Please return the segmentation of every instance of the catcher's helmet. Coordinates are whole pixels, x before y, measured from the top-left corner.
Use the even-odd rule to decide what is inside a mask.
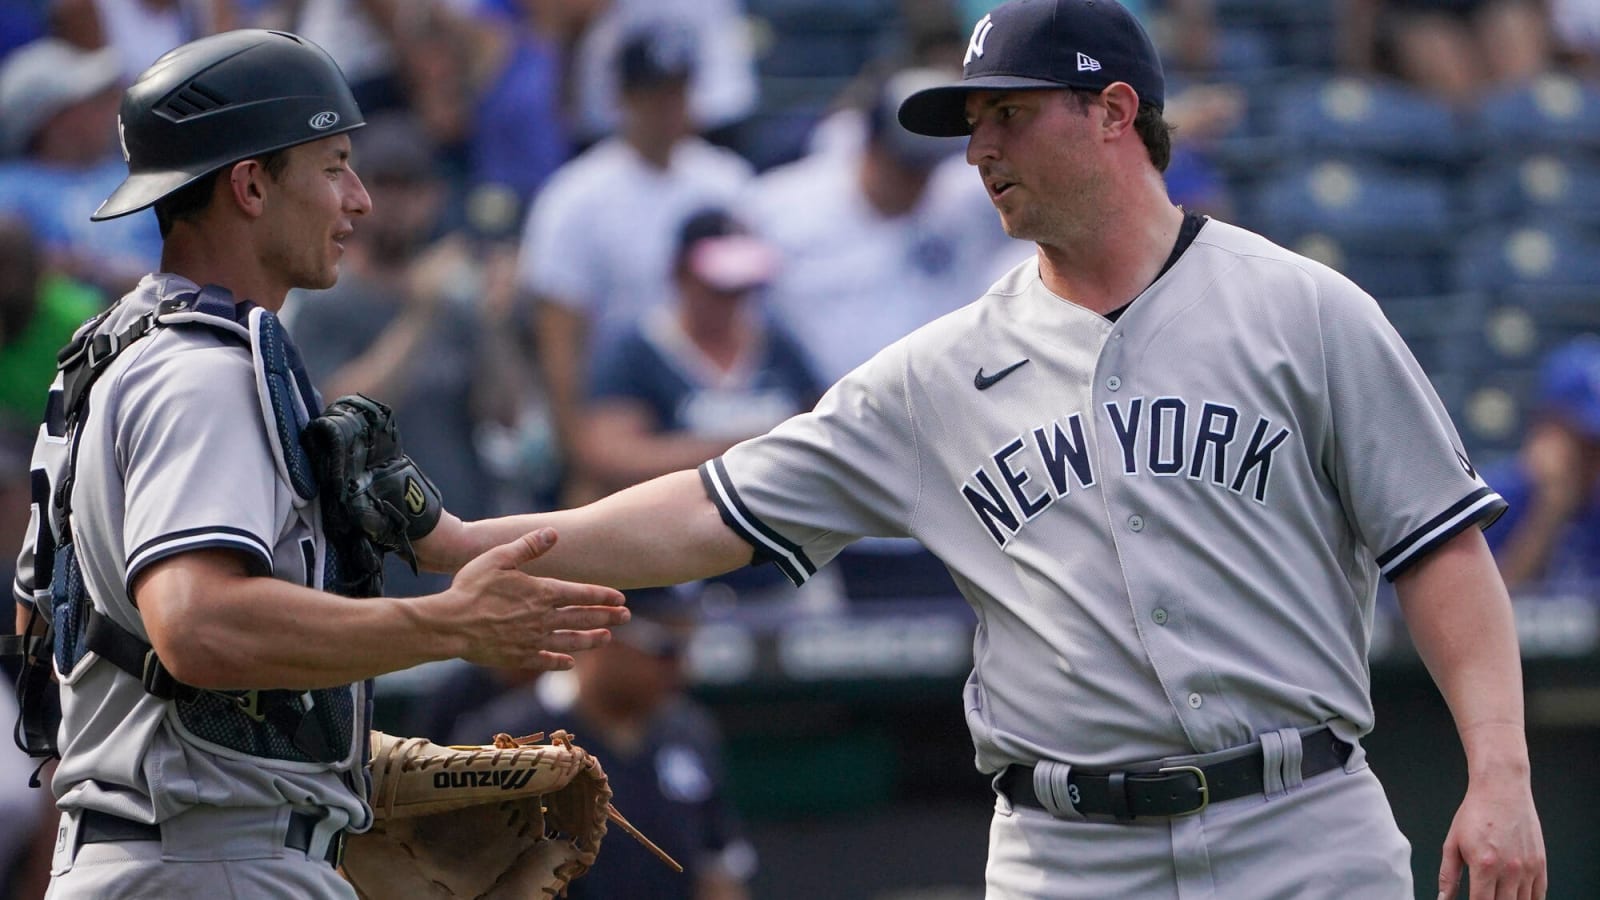
[[[130,174],[91,217],[95,220],[110,219],[140,210],[223,166],[260,154],[351,130],[365,123],[339,66],[321,48],[299,36],[279,31],[243,29],[205,37],[176,48],[156,60],[123,94],[117,127]]]

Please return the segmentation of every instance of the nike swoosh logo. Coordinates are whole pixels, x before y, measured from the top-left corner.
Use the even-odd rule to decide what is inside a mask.
[[[1025,358],[991,375],[985,375],[981,366],[974,378],[974,386],[980,391],[986,390],[994,385],[1025,364],[1029,362],[1029,358]]]

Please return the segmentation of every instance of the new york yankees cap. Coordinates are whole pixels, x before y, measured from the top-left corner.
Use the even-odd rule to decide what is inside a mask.
[[[910,131],[931,136],[957,136],[971,133],[964,114],[967,94],[979,90],[1037,90],[1074,88],[1098,90],[1117,82],[1125,82],[1136,91],[1141,101],[1164,109],[1165,82],[1161,63],[1151,39],[1136,17],[1115,0],[1012,0],[996,8],[977,22],[969,41],[960,82],[923,90],[909,97],[899,108],[899,123]]]

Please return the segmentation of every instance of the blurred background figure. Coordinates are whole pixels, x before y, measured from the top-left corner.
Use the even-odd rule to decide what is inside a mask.
[[[1396,76],[1464,109],[1494,87],[1524,82],[1547,68],[1551,58],[1550,25],[1545,5],[1537,0],[1346,0],[1341,20],[1344,64],[1352,71],[1366,73],[1377,72]]]
[[[684,694],[684,656],[697,618],[697,600],[693,588],[628,591],[632,621],[615,629],[612,643],[583,655],[570,672],[549,673],[507,692],[458,722],[451,741],[480,744],[499,731],[521,734],[567,729],[579,744],[601,759],[621,812],[644,834],[685,866],[684,874],[675,873],[638,843],[613,826],[601,852],[602,861],[569,888],[571,900],[616,900],[647,897],[653,900],[742,900],[750,896],[746,884],[756,868],[756,856],[725,793],[720,727],[708,710]]]
[[[44,245],[51,267],[119,296],[159,263],[160,243],[154,216],[137,216],[92,226],[88,217],[127,174],[118,150],[115,120],[122,83],[122,68],[115,49],[85,50],[56,37],[43,37],[11,52],[0,64],[0,211],[21,215]]]
[[[84,49],[111,48],[120,61],[124,80],[131,82],[161,55],[172,48],[196,38],[241,26],[238,0],[50,0],[50,16],[57,35]]]
[[[688,212],[705,204],[729,201],[751,176],[751,166],[733,152],[713,146],[695,135],[688,109],[688,86],[696,65],[694,36],[679,27],[650,26],[625,36],[614,62],[621,86],[621,127],[618,134],[591,147],[557,172],[535,202],[527,223],[518,264],[518,284],[534,299],[538,359],[556,433],[569,468],[566,504],[597,496],[582,469],[583,457],[574,453],[578,407],[585,395],[593,340],[624,327],[673,295],[672,267],[676,228]]]
[[[1600,336],[1585,335],[1559,347],[1547,357],[1541,373],[1537,412],[1515,457],[1485,471],[1486,481],[1506,498],[1511,507],[1486,533],[1507,585],[1513,593],[1571,593],[1596,599],[1600,590]]]
[[[770,281],[781,265],[775,249],[747,232],[724,208],[708,207],[691,214],[678,228],[673,268],[674,296],[603,342],[595,357],[589,395],[579,429],[579,454],[600,492],[609,493],[662,474],[695,466],[813,406],[823,389],[798,345],[786,328],[770,320],[757,304],[757,291]],[[838,605],[836,582],[796,590],[775,566],[745,568],[714,580],[714,591],[728,591],[745,603],[800,599],[807,610],[816,611]]]
[[[737,124],[756,108],[758,90],[752,44],[740,0],[582,0],[596,10],[574,49],[573,94],[576,134],[586,144],[612,134],[622,126],[621,94],[624,89],[613,62],[628,37],[641,29],[676,28],[694,35],[694,63],[688,86],[688,112],[695,131],[717,132]]]
[[[755,230],[780,250],[784,263],[766,295],[776,318],[795,335],[826,386],[921,325],[975,300],[1004,272],[1033,254],[1032,246],[1005,236],[980,180],[962,157],[964,141],[918,136],[901,128],[895,118],[901,99],[922,87],[949,81],[948,73],[926,67],[887,72],[869,80],[857,110],[835,117],[823,148],[800,160],[762,173],[752,185],[741,208]],[[854,543],[839,555],[837,568],[849,597],[955,594],[942,565],[912,540],[869,539]]]
[[[57,354],[79,326],[103,307],[102,296],[94,289],[50,269],[27,223],[0,209],[0,428],[31,436],[43,418],[48,388],[55,375]],[[0,566],[10,566],[14,559],[0,559]],[[0,543],[8,556],[12,545]]]
[[[349,241],[338,285],[324,292],[294,292],[284,316],[312,377],[327,400],[350,393],[363,393],[394,408],[405,447],[462,516],[487,516],[494,507],[493,486],[474,441],[482,422],[511,423],[520,410],[519,391],[529,378],[505,322],[512,305],[509,256],[480,261],[473,243],[461,234],[441,231],[440,214],[446,199],[445,184],[436,172],[431,143],[415,119],[396,112],[371,116],[366,126],[352,134],[352,163],[382,214],[365,219]],[[393,558],[386,573],[389,591],[409,595],[442,589],[450,580],[441,576],[415,576]]]
[[[866,92],[853,139],[838,135],[830,148],[765,172],[751,185],[741,209],[756,232],[777,246],[785,263],[767,293],[775,313],[798,338],[828,385],[886,346],[924,323],[977,299],[998,276],[1032,254],[1031,247],[1004,235],[981,183],[961,157],[964,141],[915,135],[900,128],[895,118],[899,99],[924,86],[949,80],[946,72],[918,68],[885,74]]]

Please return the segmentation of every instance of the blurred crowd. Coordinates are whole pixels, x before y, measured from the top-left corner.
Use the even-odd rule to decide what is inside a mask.
[[[810,406],[834,380],[918,325],[969,302],[1033,249],[1004,235],[958,139],[917,138],[893,121],[900,97],[959,73],[970,27],[990,5],[980,0],[13,0],[0,11],[0,547],[16,548],[29,517],[28,452],[59,348],[78,324],[159,266],[159,239],[149,214],[91,225],[88,216],[125,174],[114,117],[121,89],[165,50],[205,33],[239,27],[287,28],[322,44],[344,68],[370,124],[354,133],[354,166],[373,196],[333,290],[292,297],[284,315],[325,398],[360,391],[395,406],[406,444],[462,517],[578,503],[704,460]],[[1468,449],[1513,509],[1489,534],[1514,591],[1594,590],[1600,553],[1600,203],[1600,5],[1590,0],[1153,0],[1129,3],[1164,44],[1178,144],[1168,183],[1177,203],[1254,228],[1346,271],[1384,303],[1458,417]],[[700,897],[737,897],[753,862],[722,807],[714,734],[677,690],[681,622],[740,601],[800,615],[833,611],[858,598],[952,593],[947,574],[914,545],[864,541],[801,593],[767,569],[736,573],[645,609],[610,654],[665,679],[649,697],[614,697],[603,666],[585,667],[527,702],[581,714],[630,777],[655,781],[684,834],[650,834],[698,864]],[[534,692],[513,673],[471,673],[440,689],[428,736],[480,742],[465,697]],[[0,849],[20,846],[42,807],[0,757]],[[394,567],[388,584],[400,594],[436,589],[440,583]],[[24,897],[39,883],[23,866],[9,883]],[[693,746],[665,737],[690,732],[709,736]]]

